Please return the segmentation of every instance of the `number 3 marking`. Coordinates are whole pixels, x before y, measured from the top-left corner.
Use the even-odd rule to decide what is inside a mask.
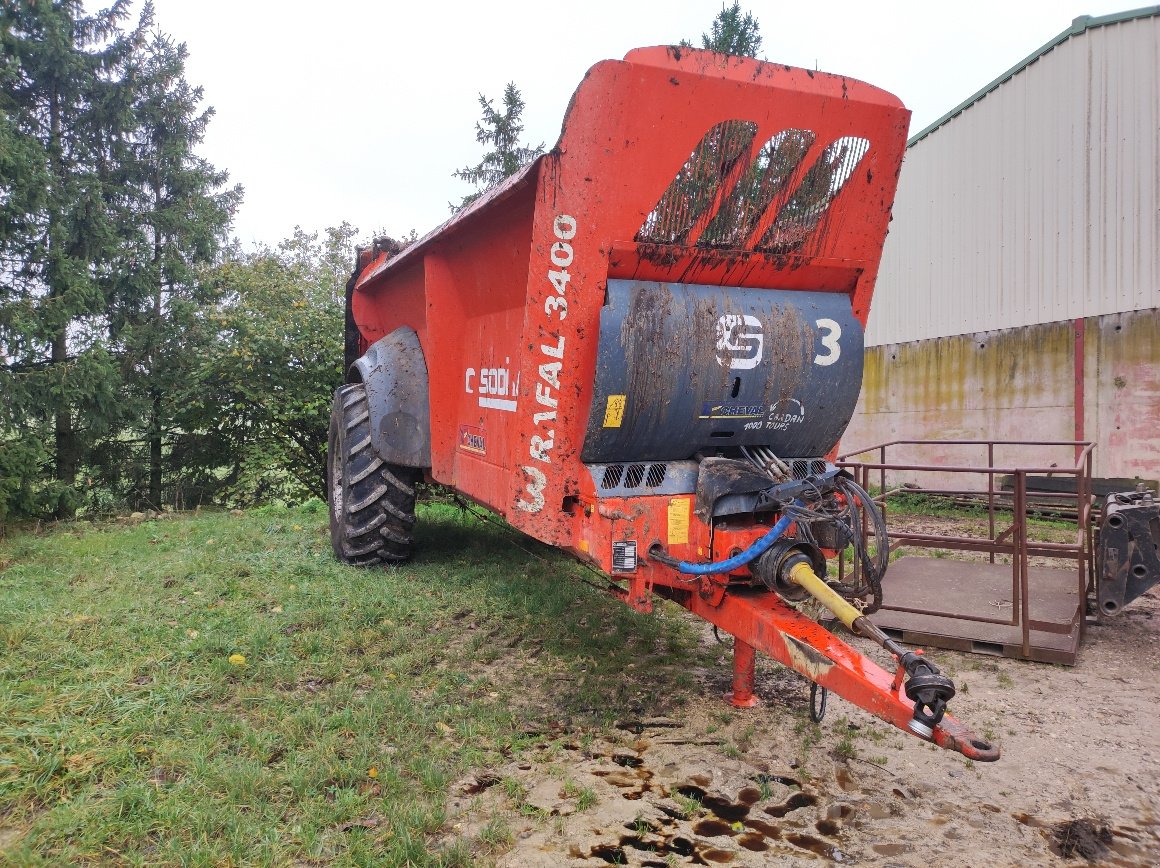
[[[819,354],[814,357],[814,364],[822,366],[828,366],[838,361],[841,353],[839,342],[841,335],[841,327],[835,320],[824,318],[816,321],[817,328],[824,329],[828,332],[821,337],[821,344],[828,352],[824,355]]]

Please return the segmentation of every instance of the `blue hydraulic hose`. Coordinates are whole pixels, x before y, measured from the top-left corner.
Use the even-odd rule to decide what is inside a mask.
[[[770,548],[786,530],[794,519],[785,513],[770,530],[744,551],[723,561],[705,564],[697,564],[689,562],[679,562],[676,567],[682,574],[701,575],[730,572],[756,559]]]

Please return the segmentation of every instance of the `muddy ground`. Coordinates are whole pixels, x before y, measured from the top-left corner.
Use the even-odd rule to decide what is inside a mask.
[[[730,655],[706,627],[702,641],[720,648],[719,668],[698,673],[697,699],[668,717],[625,720],[607,734],[548,732],[534,754],[502,767],[483,769],[455,784],[449,797],[447,839],[468,840],[482,863],[504,866],[607,865],[788,865],[825,862],[889,866],[991,866],[1055,864],[1160,865],[1160,730],[1154,720],[1160,694],[1160,589],[1154,589],[1106,624],[1089,627],[1076,667],[1064,667],[932,649],[932,655],[960,689],[950,708],[959,719],[1001,746],[1002,758],[994,764],[973,763],[902,733],[833,695],[820,728],[808,722],[809,685],[799,676],[767,660],[759,663],[757,689],[763,705],[751,710],[732,709],[720,699],[728,686]],[[883,652],[843,632],[843,637],[884,665]]]

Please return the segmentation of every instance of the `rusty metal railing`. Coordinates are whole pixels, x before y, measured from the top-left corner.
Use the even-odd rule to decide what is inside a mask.
[[[836,463],[851,472],[862,487],[870,492],[873,478],[878,478],[873,497],[887,518],[890,552],[905,546],[921,548],[984,552],[993,565],[998,556],[1010,556],[1012,567],[1012,613],[1008,619],[924,609],[897,607],[884,603],[883,608],[915,614],[951,616],[963,620],[1020,627],[1023,656],[1030,654],[1030,631],[1070,632],[1074,623],[1062,629],[1058,623],[1033,620],[1030,613],[1029,586],[1030,557],[1069,559],[1076,562],[1079,631],[1082,640],[1087,593],[1094,585],[1093,547],[1092,442],[1085,441],[985,440],[896,440],[853,451],[839,457]],[[918,495],[939,499],[985,496],[988,537],[889,530],[889,499],[900,494]],[[1049,509],[1054,502],[1075,502],[1076,532],[1071,542],[1052,542],[1028,539],[1028,519],[1033,508]],[[891,461],[889,451],[907,447],[932,447],[942,452],[961,449],[985,452],[986,464],[931,464]],[[1067,450],[1067,467],[1062,460],[1047,466],[997,466],[996,449],[1034,448],[1045,452]],[[889,487],[890,475],[904,474],[917,479],[925,476],[986,477],[986,487]],[[1075,478],[1075,492],[1036,491],[1029,502],[1028,477],[1035,475]],[[1011,476],[1010,509],[1002,501],[1009,493],[996,488],[997,477]],[[839,576],[845,576],[845,557],[839,558]],[[853,460],[877,452],[877,461]],[[869,531],[866,521],[862,523],[865,545]],[[855,560],[852,567],[856,576],[862,566]],[[1002,527],[1009,515],[1010,524]]]

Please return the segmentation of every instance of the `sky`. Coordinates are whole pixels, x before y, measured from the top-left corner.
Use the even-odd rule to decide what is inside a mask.
[[[506,82],[514,81],[523,94],[526,142],[553,146],[569,99],[588,68],[602,59],[621,58],[630,48],[689,40],[697,45],[722,7],[722,0],[567,0],[397,3],[392,0],[332,0],[311,4],[266,0],[155,0],[157,27],[188,46],[187,80],[204,88],[204,104],[216,110],[199,153],[245,187],[245,200],[235,218],[235,233],[244,246],[273,245],[299,227],[311,232],[348,221],[364,236],[423,234],[449,218],[449,205],[473,189],[450,173],[478,162],[484,151],[474,138],[481,93],[499,102]],[[859,78],[898,95],[913,112],[911,132],[922,129],[1086,14],[1101,15],[1136,7],[1130,0],[975,0],[971,2],[819,2],[786,4],[752,0],[741,5],[760,21],[765,59]]]

